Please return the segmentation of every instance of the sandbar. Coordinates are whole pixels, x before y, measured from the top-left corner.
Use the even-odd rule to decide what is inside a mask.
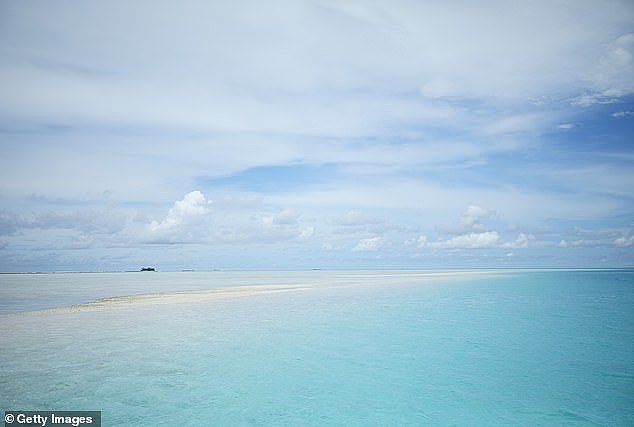
[[[304,285],[262,285],[258,286],[241,286],[225,288],[198,290],[165,292],[100,298],[90,302],[63,307],[21,312],[15,314],[27,315],[48,314],[59,314],[79,312],[101,311],[105,310],[131,308],[146,306],[181,303],[187,303],[230,298],[243,297],[284,292],[299,291],[309,289]]]
[[[437,283],[466,276],[478,276],[505,273],[510,271],[496,270],[415,270],[411,271],[405,270],[396,271],[384,270],[368,271],[352,272],[348,271],[334,272],[332,276],[325,280],[296,284],[245,285],[198,290],[185,290],[107,297],[96,299],[92,301],[68,306],[10,313],[20,315],[57,314],[99,311],[181,303],[191,303],[205,301],[279,293],[303,291],[313,289],[317,286],[366,286],[387,285],[395,283]],[[430,280],[421,282],[422,278]]]

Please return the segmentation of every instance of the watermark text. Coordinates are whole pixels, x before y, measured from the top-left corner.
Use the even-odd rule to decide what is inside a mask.
[[[101,411],[5,411],[4,415],[5,427],[24,427],[28,426],[49,427],[78,427],[82,426],[87,427],[101,427]]]

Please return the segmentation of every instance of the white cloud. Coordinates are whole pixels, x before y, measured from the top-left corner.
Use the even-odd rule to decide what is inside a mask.
[[[590,248],[606,248],[623,245],[627,245],[628,240],[632,234],[630,229],[628,232],[627,227],[613,228],[603,228],[597,227],[587,228],[575,227],[571,230],[567,230],[561,234],[566,237],[561,239],[557,245],[559,248],[579,247]]]
[[[433,248],[454,249],[466,249],[489,248],[497,247],[500,243],[500,237],[496,231],[486,231],[488,232],[475,233],[475,232],[457,236],[444,241],[429,243],[428,246]]]
[[[186,194],[182,200],[175,202],[173,206],[168,212],[166,217],[160,221],[152,221],[149,225],[149,229],[151,233],[161,235],[162,233],[169,232],[176,229],[204,216],[209,212],[211,201],[208,201],[202,192],[196,190]]]
[[[437,226],[437,231],[441,233],[452,234],[462,234],[471,231],[480,231],[484,229],[484,225],[481,221],[492,218],[496,215],[496,211],[489,210],[476,205],[469,205],[466,210],[462,215],[460,219],[460,223],[458,225],[446,224]]]
[[[264,225],[269,227],[273,226],[288,225],[293,225],[297,223],[299,217],[299,213],[293,209],[287,208],[276,214],[266,216],[261,219]]]
[[[614,240],[613,244],[619,247],[626,247],[633,246],[634,244],[634,235],[630,235],[628,236],[623,236],[618,238]]]
[[[418,237],[417,241],[417,245],[419,248],[423,248],[427,246],[428,245],[428,241],[427,236],[423,235],[422,235]]]
[[[377,236],[369,238],[361,239],[358,243],[353,249],[353,251],[358,252],[362,252],[377,251],[382,247],[383,243],[383,238]]]
[[[583,106],[590,106],[593,102],[600,103],[610,103],[614,99],[634,93],[634,79],[631,78],[634,73],[634,33],[626,33],[618,37],[610,43],[600,59],[592,69],[587,77],[596,88],[594,101],[591,94],[586,100],[586,104],[579,104]]]
[[[240,6],[184,2],[176,6],[161,7],[148,13],[146,4],[130,4],[125,15],[109,3],[62,7],[55,5],[8,6],[12,19],[5,23],[5,44],[10,45],[12,54],[4,56],[2,78],[6,112],[15,117],[70,119],[192,127],[220,131],[317,133],[323,135],[356,135],[379,132],[391,123],[416,122],[424,114],[420,104],[397,94],[420,91],[429,98],[456,97],[463,99],[535,99],[565,88],[573,96],[591,90],[626,92],[631,69],[631,35],[624,32],[631,27],[631,10],[627,1],[578,3],[574,14],[567,5],[544,1],[530,2],[520,14],[503,2],[455,5],[442,2],[360,2],[343,5],[339,1],[275,1],[275,8],[248,1]],[[501,128],[517,129],[517,119],[513,119]],[[109,40],[108,44],[94,44],[90,40]],[[489,123],[493,117],[486,115],[479,123]],[[144,16],[141,31],[136,17]]]
[[[564,124],[560,124],[557,126],[559,129],[563,129],[568,130],[574,128],[576,125],[572,123],[562,123]]]
[[[535,240],[534,234],[519,233],[517,237],[514,241],[504,242],[497,231],[486,231],[484,232],[472,232],[456,236],[446,240],[441,240],[434,242],[430,242],[425,235],[420,236],[417,242],[419,248],[454,249],[500,248],[519,249],[524,248],[528,248],[531,241]]]
[[[315,234],[315,227],[301,222],[299,212],[292,208],[285,208],[276,213],[253,211],[253,205],[245,205],[240,209],[232,205],[231,210],[223,213],[216,212],[213,218],[214,228],[208,227],[208,235],[205,241],[219,243],[267,243],[271,244],[296,240],[307,240]]]
[[[0,234],[11,236],[11,247],[19,231],[59,231],[60,241],[72,234],[76,247],[98,245],[100,234],[124,243],[296,242],[316,235],[342,248],[379,248],[384,241],[359,238],[394,233],[401,242],[450,220],[435,230],[449,235],[435,242],[421,235],[415,244],[422,248],[533,246],[528,233],[506,243],[495,231],[495,212],[480,206],[504,209],[504,219],[528,227],[545,218],[594,220],[631,214],[631,158],[589,160],[581,152],[575,165],[560,160],[560,144],[548,144],[554,129],[571,129],[581,123],[576,106],[614,103],[612,118],[625,119],[633,114],[622,102],[632,91],[632,1],[581,1],[571,5],[547,0],[529,1],[520,8],[500,0],[474,3],[390,1],[274,0],[270,3],[247,0],[242,4],[189,1],[152,7],[146,1],[119,7],[116,2],[66,4],[10,2],[2,7],[6,15],[0,40],[0,121],[5,124],[0,135],[0,208],[16,205],[19,215],[0,214]],[[249,171],[290,165],[297,168],[273,177],[262,192]],[[106,190],[121,209],[76,209],[84,203],[104,203]],[[331,165],[322,176],[302,178],[300,166]],[[604,246],[628,244],[629,238],[612,235],[597,242]],[[571,242],[588,242],[593,239],[562,234]],[[33,193],[47,197],[26,203],[23,196]],[[46,211],[55,201],[75,206]],[[237,184],[217,184],[219,177]],[[475,201],[461,216],[467,201]]]
[[[572,104],[583,107],[589,107],[596,104],[609,104],[618,103],[624,97],[634,93],[634,81],[631,77],[634,73],[634,33],[625,33],[608,43],[597,62],[593,65],[585,75],[585,79],[588,83],[587,92],[572,99]]]
[[[331,242],[327,241],[328,242],[324,242],[322,246],[322,249],[326,251],[340,251],[345,249],[345,247],[341,245],[337,244],[336,245]]]
[[[237,209],[235,205],[229,210],[222,211],[212,210],[212,202],[201,192],[197,190],[187,193],[182,200],[175,202],[162,221],[152,221],[147,226],[147,234],[143,239],[150,243],[243,243],[256,242],[269,243],[299,239],[307,239],[314,234],[314,228],[310,226],[302,227],[298,220],[300,215],[293,209],[287,208],[273,214],[250,210],[253,205],[246,205],[241,209]]]
[[[618,97],[614,94],[608,91],[607,91],[583,95],[576,97],[570,102],[574,105],[586,108],[594,105],[601,104],[614,104],[619,102]]]
[[[490,218],[495,215],[495,211],[493,211],[474,205],[469,205],[467,209],[461,218],[461,223],[467,226],[474,228],[479,228],[480,226],[479,222],[484,219]]]
[[[578,106],[586,108],[594,105],[601,104],[615,104],[619,102],[620,92],[614,92],[610,90],[606,90],[590,94],[582,95],[574,98],[571,103]]]
[[[617,118],[622,118],[633,117],[634,115],[634,111],[619,111],[612,114],[612,117]]]
[[[546,98],[562,89],[573,96],[595,91],[597,77],[578,78],[602,55],[622,68],[627,66],[628,36],[614,38],[630,26],[627,1],[598,6],[591,2],[580,4],[575,15],[567,7],[546,1],[530,3],[520,15],[502,2],[457,7],[440,2],[418,4],[398,1],[387,4],[358,2],[344,5],[334,1],[298,1],[293,7],[282,1],[269,10],[254,2],[247,7],[189,3],[159,8],[149,15],[142,5],[131,5],[125,16],[115,7],[96,4],[65,9],[44,4],[28,7],[13,5],[4,40],[13,47],[0,64],[1,116],[17,123],[68,123],[72,130],[69,144],[55,143],[48,149],[4,152],[0,181],[14,183],[8,190],[20,194],[38,191],[53,195],[73,193],[77,198],[111,189],[119,199],[172,201],[198,176],[228,176],[256,166],[286,164],[291,161],[360,163],[390,172],[441,165],[466,167],[486,161],[488,154],[521,149],[521,143],[504,148],[486,134],[529,130],[557,119],[523,107],[528,99]],[[77,130],[111,125],[148,129],[153,135],[116,141],[108,134],[106,143],[93,135],[77,135]],[[464,133],[461,139],[427,137],[426,125]],[[614,89],[620,80],[612,74],[601,77],[603,91]],[[375,143],[341,142],[345,136],[378,138]],[[392,145],[386,142],[411,133],[418,135],[407,143]],[[146,16],[141,32],[134,16]],[[170,35],[165,34],[164,22],[172,22]],[[87,40],[110,40],[109,44],[93,44]],[[476,110],[465,105],[474,101],[480,106]],[[316,142],[305,135],[327,137]],[[588,25],[585,16],[593,16],[593,25]]]
[[[483,131],[487,134],[514,134],[524,132],[535,131],[540,129],[552,119],[552,116],[541,113],[528,112],[528,113],[517,114],[499,118],[493,118],[482,126]]]
[[[531,234],[520,233],[516,239],[516,240],[512,242],[508,242],[502,245],[502,247],[509,248],[527,248],[529,245],[529,241],[534,240],[535,236]]]

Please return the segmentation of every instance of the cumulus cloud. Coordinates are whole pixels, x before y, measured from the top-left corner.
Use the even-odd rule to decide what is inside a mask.
[[[186,194],[183,199],[175,202],[161,221],[152,221],[147,225],[144,240],[149,243],[269,243],[296,240],[306,240],[313,236],[315,232],[314,226],[308,226],[299,222],[300,213],[293,209],[289,208],[282,209],[276,213],[267,213],[259,211],[252,211],[253,206],[249,204],[237,210],[235,205],[229,210],[219,210],[212,209],[213,203],[200,191],[196,190]]]
[[[588,248],[611,247],[626,247],[631,246],[634,240],[633,233],[625,227],[621,228],[582,228],[576,227],[567,234],[567,239],[562,239],[559,243],[559,247],[563,248],[570,247],[584,247]]]
[[[515,240],[508,242],[504,242],[502,238],[497,231],[486,231],[482,232],[471,232],[456,236],[445,240],[431,241],[424,235],[419,236],[417,243],[417,247],[422,248],[445,249],[466,249],[495,248],[520,249],[529,247],[529,243],[536,238],[533,234],[520,233]]]
[[[367,252],[376,251],[380,249],[384,243],[382,238],[378,236],[369,238],[361,239],[358,243],[353,249],[353,251],[358,252]]]
[[[477,205],[469,205],[461,217],[459,225],[447,225],[439,226],[435,229],[441,234],[457,234],[453,237],[448,239],[435,241],[431,242],[425,234],[418,237],[417,244],[418,248],[459,249],[496,248],[528,248],[529,242],[535,239],[534,234],[520,233],[514,241],[504,242],[502,238],[496,230],[484,231],[485,226],[482,221],[488,219],[493,218],[497,215],[496,211],[484,208]],[[511,229],[516,229],[516,226],[512,226]]]
[[[497,247],[500,243],[501,239],[499,235],[496,231],[488,231],[477,233],[474,232],[457,236],[444,241],[428,243],[427,246],[432,248],[453,249],[469,249],[490,248]]]
[[[503,244],[502,247],[509,248],[527,248],[529,245],[529,241],[531,241],[535,239],[535,235],[531,234],[520,233],[516,239],[515,241],[509,242]]]
[[[207,200],[205,196],[202,192],[195,190],[185,195],[183,199],[175,202],[172,208],[170,208],[165,218],[160,221],[152,221],[149,225],[149,231],[154,235],[160,235],[177,231],[183,232],[188,235],[194,230],[185,230],[184,228],[198,222],[208,214],[210,209],[211,201]]]
[[[306,226],[300,223],[300,213],[294,209],[286,208],[274,214],[265,214],[260,217],[261,227],[244,227],[242,236],[245,241],[253,241],[272,242],[297,239],[302,240],[306,240],[313,236],[316,229],[312,226]],[[239,228],[239,223],[233,226]]]

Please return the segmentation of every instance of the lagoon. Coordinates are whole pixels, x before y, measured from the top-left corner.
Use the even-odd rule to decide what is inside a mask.
[[[0,275],[0,333],[4,340],[1,354],[0,401],[5,409],[101,410],[103,425],[305,425],[628,425],[634,424],[634,270],[590,270],[534,271],[527,270],[407,271],[216,272]]]

